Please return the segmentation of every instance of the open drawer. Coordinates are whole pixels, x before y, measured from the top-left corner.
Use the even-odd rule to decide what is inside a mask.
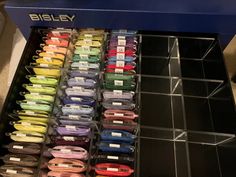
[[[225,67],[223,56],[219,44],[218,39],[213,37],[195,37],[183,35],[176,36],[166,35],[153,35],[146,32],[143,34],[139,34],[140,40],[140,53],[138,59],[137,78],[138,84],[137,93],[139,108],[139,118],[140,130],[138,134],[135,169],[133,176],[140,177],[230,177],[236,173],[234,162],[236,158],[236,142],[235,138],[236,128],[236,124],[235,105],[230,84]],[[41,35],[38,29],[33,29],[30,37],[27,43],[5,102],[1,115],[0,124],[0,157],[9,152],[3,146],[11,141],[5,132],[10,132],[15,129],[8,123],[12,120],[9,115],[14,110],[19,109],[19,105],[16,104],[16,100],[24,99],[18,93],[23,90],[22,83],[28,82],[25,76],[28,72],[25,68],[30,62],[41,42]],[[96,144],[96,138],[93,143]]]

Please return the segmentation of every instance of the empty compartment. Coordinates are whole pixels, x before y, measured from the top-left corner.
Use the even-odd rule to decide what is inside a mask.
[[[141,66],[141,74],[146,75],[150,75],[167,76],[174,76],[176,77],[181,76],[180,66],[179,64],[179,60],[176,58],[152,57],[142,57]]]
[[[171,55],[171,53],[178,53],[174,50],[178,50],[177,49],[176,43],[177,41],[175,37],[166,36],[150,35],[142,35],[141,51],[141,55],[144,56],[153,56],[166,57],[170,57]]]
[[[176,142],[174,143],[175,147],[176,165],[176,175],[177,173],[176,177],[190,177],[190,171],[188,158],[187,147],[187,143],[180,142]]]
[[[172,79],[167,78],[151,77],[141,76],[141,92],[147,92],[160,93],[164,93],[169,94],[171,92],[170,81]]]
[[[205,79],[223,79],[223,80],[227,79],[227,77],[223,56],[219,45],[216,40],[217,39],[211,38],[178,38],[179,48],[180,57],[181,73],[182,77],[200,78]]]
[[[218,41],[216,38],[214,45],[214,46],[208,53],[205,57],[203,61],[203,65],[205,74],[205,77],[209,79],[217,79],[228,80],[228,78],[226,68],[222,51]]]
[[[178,58],[179,60],[177,41],[175,37],[165,36],[158,36],[148,35],[150,36],[143,35],[142,37],[141,52],[141,74],[149,75],[170,76],[180,76],[180,68]]]
[[[139,176],[142,177],[148,176],[163,177],[163,176],[168,177],[174,177],[175,175],[175,164],[174,147],[174,143],[169,141],[164,141],[147,139],[141,138],[140,141],[140,154],[139,152],[140,158],[139,156],[140,162],[139,166],[140,168],[140,172]]]
[[[216,132],[228,133],[232,133],[235,134],[236,132],[236,123],[235,104],[233,98],[226,97],[221,98],[213,97],[209,99],[212,117],[214,123],[214,127]]]
[[[140,120],[141,125],[148,126],[157,127],[161,127],[172,128],[173,126],[172,122],[171,105],[171,97],[163,95],[151,94],[141,94],[141,117],[140,115],[141,122]]]
[[[176,128],[180,128],[180,129],[184,128],[184,122],[182,105],[182,101],[181,97],[177,96],[170,96],[158,94],[147,94],[142,93],[141,96],[141,105],[140,122],[141,126],[147,126],[155,128],[156,127],[171,128],[175,127]]]
[[[141,92],[161,93],[166,94],[181,94],[182,92],[180,83],[180,79],[178,78],[167,77],[155,76],[147,76],[142,75],[141,78]]]
[[[223,87],[223,80],[212,80],[194,79],[189,79],[183,78],[179,84],[183,85],[182,86],[183,93],[182,91],[182,93],[185,97],[186,95],[189,96],[204,97],[208,97],[212,96],[220,90],[220,92],[224,90],[220,88]]]
[[[175,177],[179,176],[184,177],[188,177],[188,168],[186,152],[186,147],[184,143],[177,143],[170,141],[166,141],[150,139],[142,138],[140,140],[140,151],[139,156],[140,154],[139,160],[140,164],[139,165],[139,176],[142,177],[148,176],[153,177]]]
[[[188,130],[203,131],[214,131],[214,126],[211,113],[209,102],[209,100],[205,98],[189,97],[184,97],[185,113],[186,121]]]
[[[189,151],[189,155],[191,172],[191,177],[222,177],[220,167],[217,149],[217,146],[208,145],[194,144],[189,144],[189,148],[188,146]]]
[[[169,60],[166,58],[149,57],[142,57],[142,59],[141,64],[142,62],[141,69],[141,74],[152,75],[160,75],[169,76]]]
[[[236,155],[236,142],[235,140],[229,143],[224,144],[217,146],[218,153],[219,157],[220,165],[221,169],[222,177],[230,177],[235,175],[236,173],[235,163]]]
[[[226,69],[225,64],[223,61],[223,57],[221,62],[217,62],[205,60],[204,59],[203,64],[205,76],[206,79],[220,79],[224,80],[228,79],[227,77],[227,73]]]
[[[203,60],[194,60],[180,59],[181,67],[181,73],[182,77],[194,78],[207,79],[226,79],[227,77],[224,62]]]
[[[204,69],[202,65],[202,61],[198,60],[186,60],[182,59],[180,60],[181,64],[181,73],[182,77],[197,78],[205,78],[204,75],[204,70],[202,69]]]
[[[219,98],[221,97],[216,98],[212,98],[208,99],[209,98],[191,97],[184,97],[185,113],[186,120],[187,124],[187,130],[204,131],[223,133],[235,133],[236,121],[234,103],[232,99],[228,98]]]
[[[178,40],[180,57],[182,58],[197,59],[201,59],[206,56],[210,49],[212,48],[215,41],[215,39],[213,38],[207,38],[189,37],[179,37]]]

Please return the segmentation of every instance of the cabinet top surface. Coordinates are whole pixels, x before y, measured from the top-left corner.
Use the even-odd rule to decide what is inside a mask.
[[[78,9],[83,10],[106,11],[120,11],[129,12],[158,13],[169,13],[192,14],[210,14],[215,15],[219,14],[232,15],[236,14],[236,0],[208,0],[204,1],[200,0],[19,0],[9,0],[6,4],[7,8],[13,7],[20,8],[41,8],[46,9],[44,8],[57,9]]]

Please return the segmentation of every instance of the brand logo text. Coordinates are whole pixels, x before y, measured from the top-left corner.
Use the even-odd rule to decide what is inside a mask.
[[[30,19],[33,21],[46,21],[61,22],[70,22],[74,21],[75,17],[75,15],[70,15],[64,14],[60,15],[46,14],[40,14],[32,13],[30,14],[29,15]]]

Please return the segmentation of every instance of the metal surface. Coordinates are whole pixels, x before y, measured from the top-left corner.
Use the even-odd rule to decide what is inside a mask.
[[[110,28],[121,28],[145,30],[170,31],[179,32],[193,32],[216,33],[223,35],[235,34],[236,28],[236,23],[235,19],[236,13],[236,1],[230,0],[226,2],[223,0],[208,0],[203,2],[195,0],[190,1],[182,0],[173,0],[169,1],[163,0],[151,0],[147,1],[141,0],[118,0],[105,0],[101,1],[93,0],[80,1],[76,0],[72,0],[68,1],[64,0],[53,0],[49,1],[45,0],[10,0],[6,5],[6,9],[12,18],[20,28],[26,37],[29,36],[30,26],[75,27],[87,27]],[[74,22],[32,22],[28,15],[30,13],[44,13],[56,15],[63,14],[70,14],[76,15]],[[228,43],[228,39],[224,39],[224,43]]]

